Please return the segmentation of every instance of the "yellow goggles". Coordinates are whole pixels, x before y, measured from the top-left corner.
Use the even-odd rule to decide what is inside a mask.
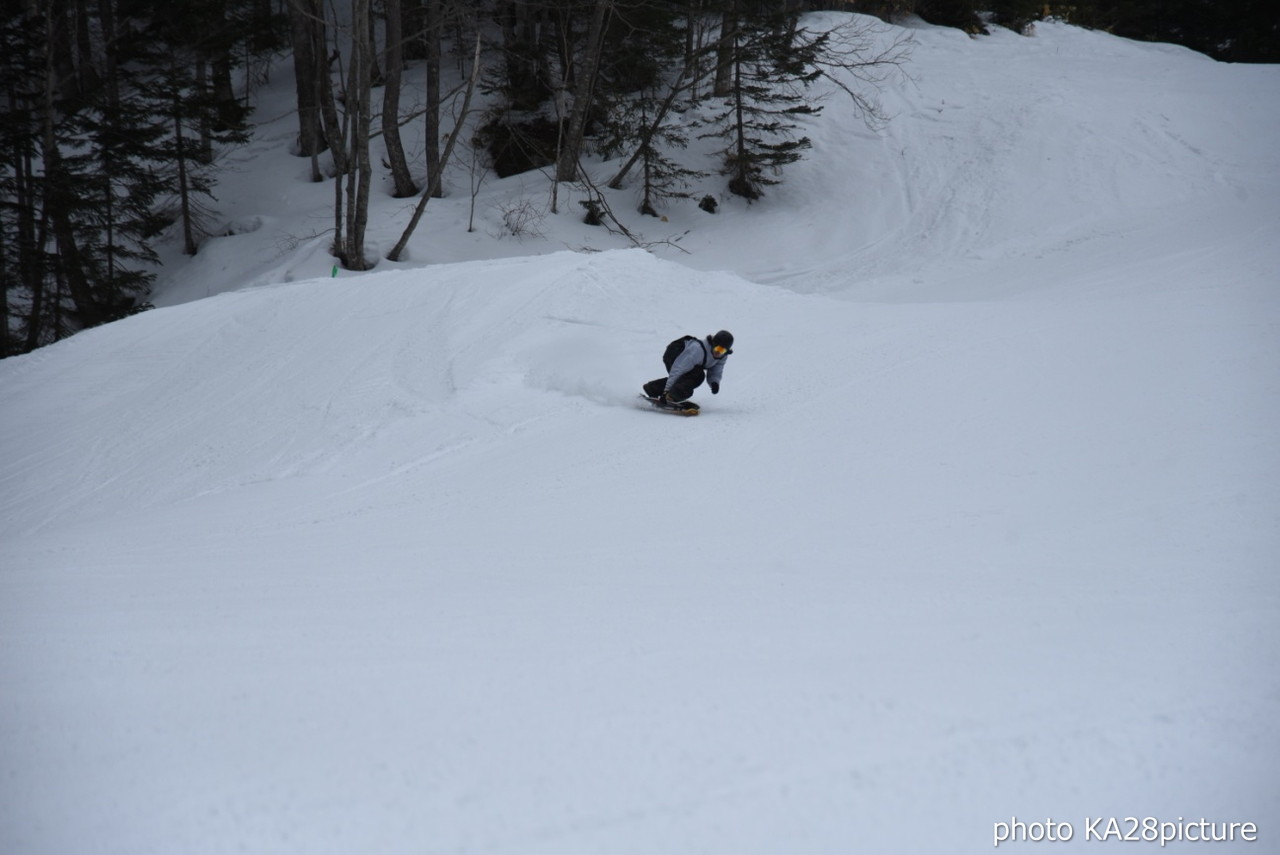
[[[722,346],[717,345],[712,348],[713,353],[715,357],[720,358],[724,356],[728,351],[728,349]]]

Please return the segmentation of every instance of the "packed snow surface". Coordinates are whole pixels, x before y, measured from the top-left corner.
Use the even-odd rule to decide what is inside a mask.
[[[992,850],[1002,824],[1071,840],[1001,844],[1042,853],[1091,851],[1108,822],[1254,823],[1257,842],[1171,843],[1164,851],[1273,851],[1280,821],[1280,169],[1280,67],[1217,64],[1196,53],[1046,23],[1031,38],[916,27],[910,73],[881,92],[889,124],[871,131],[835,93],[807,129],[815,150],[754,206],[723,196],[720,215],[674,205],[663,222],[634,214],[634,188],[615,193],[614,208],[656,245],[648,252],[583,224],[570,187],[532,235],[499,237],[503,205],[548,198],[542,175],[489,181],[477,190],[477,231],[465,231],[472,198],[462,160],[448,198],[434,201],[406,261],[331,277],[322,235],[332,191],[289,154],[290,119],[267,122],[221,185],[230,233],[165,271],[157,309],[0,365],[0,852],[27,855],[598,853],[966,853]],[[723,328],[738,337],[718,397],[701,390],[702,416],[677,419],[636,405],[668,339]],[[407,220],[405,200],[379,199],[371,243],[385,252]],[[286,102],[291,80],[259,95]]]

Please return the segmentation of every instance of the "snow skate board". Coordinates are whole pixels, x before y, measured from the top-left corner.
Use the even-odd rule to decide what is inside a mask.
[[[699,405],[692,401],[688,401],[667,403],[655,398],[643,394],[638,396],[655,410],[686,416],[697,416],[700,411]]]

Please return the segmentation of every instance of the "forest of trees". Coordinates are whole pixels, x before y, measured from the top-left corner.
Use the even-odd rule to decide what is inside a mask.
[[[442,193],[441,177],[465,123],[497,175],[539,168],[584,190],[588,218],[611,219],[605,196],[580,167],[584,153],[601,153],[620,163],[607,185],[637,187],[641,211],[650,214],[686,194],[694,172],[671,155],[686,144],[692,123],[673,121],[697,102],[705,106],[698,136],[714,141],[727,192],[756,200],[809,145],[798,131],[799,116],[818,110],[805,89],[824,74],[839,85],[870,124],[881,120],[871,95],[879,82],[908,59],[907,41],[871,39],[865,17],[825,33],[805,29],[802,14],[815,9],[856,11],[886,19],[909,13],[977,34],[995,23],[1020,30],[1047,14],[1132,37],[1182,42],[1226,61],[1276,61],[1279,19],[1271,0],[1083,0],[1068,4],[1021,0],[874,0],[817,3],[790,0],[13,0],[0,15],[0,282],[0,357],[26,352],[76,332],[144,309],[158,263],[156,241],[165,235],[194,255],[217,222],[212,206],[220,156],[250,139],[254,90],[281,58],[291,59],[297,98],[295,155],[309,161],[312,181],[333,183],[332,253],[339,264],[358,271],[375,265],[364,240],[370,197],[386,169],[395,196],[418,200],[390,259],[402,253],[427,204]],[[425,85],[425,98],[401,104],[403,74],[409,66]],[[424,150],[410,160],[401,133],[413,125]]]
[[[1187,46],[1222,61],[1280,63],[1280,5],[1271,0],[1071,0],[1057,3],[1050,0],[860,0],[839,6],[885,17],[912,12],[935,24],[957,27],[973,33],[985,32],[987,20],[1020,31],[1033,21],[1052,16],[1085,27],[1104,30],[1134,40],[1169,42]]]

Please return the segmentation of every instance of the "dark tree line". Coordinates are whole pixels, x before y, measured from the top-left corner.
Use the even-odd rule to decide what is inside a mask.
[[[192,255],[208,232],[218,152],[247,140],[252,69],[286,54],[292,58],[297,100],[295,154],[310,161],[312,180],[333,184],[332,254],[347,269],[364,270],[379,262],[364,246],[370,200],[385,175],[393,196],[419,200],[389,258],[399,260],[429,201],[447,191],[442,176],[464,126],[498,175],[539,168],[584,192],[589,222],[609,220],[608,203],[580,164],[590,152],[619,159],[608,187],[634,189],[637,208],[648,215],[687,196],[694,179],[706,174],[674,154],[697,139],[719,151],[705,169],[723,174],[727,193],[758,200],[811,145],[803,132],[805,117],[821,109],[809,88],[821,76],[837,84],[871,125],[882,120],[873,97],[877,85],[907,60],[907,43],[875,36],[870,18],[856,18],[830,32],[805,29],[803,12],[818,8],[865,12],[888,19],[912,11],[934,22],[979,32],[992,21],[1018,29],[1048,13],[1136,38],[1170,38],[1225,58],[1276,59],[1276,4],[1247,0],[1079,0],[1068,5],[1030,0],[868,0],[820,3],[801,0],[10,0],[0,16],[0,356],[20,353],[144,308],[156,266],[155,239],[166,232]],[[400,103],[407,73],[424,96]],[[477,90],[487,95],[485,114],[468,118]],[[407,151],[405,129],[424,144]]]
[[[1078,4],[1073,11],[1065,11],[1064,17],[1072,22],[1140,40],[1169,42],[1184,45],[1223,61],[1280,63],[1280,5],[1272,0],[1089,0]]]
[[[178,225],[187,253],[195,253],[207,222],[216,147],[246,139],[248,109],[233,85],[233,73],[250,51],[270,50],[275,17],[267,0],[190,0],[168,3],[115,0],[28,0],[6,4],[0,16],[0,274],[3,285],[0,355],[25,352],[85,328],[122,317],[143,308],[158,258],[152,244],[164,229]]]
[[[832,8],[855,10],[887,19],[912,12],[932,23],[960,28],[972,33],[986,32],[988,21],[1020,31],[1033,21],[1052,16],[1075,24],[1138,40],[1168,42],[1186,46],[1222,61],[1280,63],[1280,4],[1272,0],[1061,0],[850,0],[824,4]]]
[[[547,166],[560,183],[585,179],[578,163],[587,148],[626,160],[609,187],[636,186],[640,211],[654,215],[662,204],[685,195],[690,181],[701,174],[670,156],[695,138],[715,140],[721,147],[717,162],[707,165],[725,175],[727,191],[754,201],[810,146],[802,131],[803,117],[819,111],[808,86],[824,75],[840,82],[870,123],[881,119],[873,99],[850,85],[855,80],[872,91],[888,72],[904,64],[908,52],[905,38],[877,45],[869,23],[852,21],[831,31],[810,32],[801,20],[811,4],[792,0],[551,0],[539,3],[502,3],[502,62],[486,76],[487,89],[498,96],[480,132],[499,175]],[[586,203],[591,219],[608,206],[599,194]],[[692,118],[699,103],[708,107],[701,118]]]
[[[478,87],[488,94],[488,112],[477,120],[497,173],[547,166],[558,182],[590,183],[579,165],[585,152],[610,150],[627,158],[610,185],[636,185],[639,208],[649,213],[683,193],[694,172],[670,156],[694,134],[722,139],[721,168],[731,191],[755,199],[809,143],[795,132],[797,119],[814,109],[803,89],[818,76],[842,66],[872,82],[871,69],[903,61],[901,49],[864,58],[835,45],[843,37],[805,32],[798,22],[807,4],[793,0],[163,0],[14,0],[0,14],[0,223],[1,355],[20,353],[144,308],[158,262],[154,244],[162,232],[175,236],[189,255],[197,252],[210,227],[217,154],[248,139],[250,65],[287,52],[292,56],[297,102],[296,154],[310,161],[312,180],[333,183],[332,253],[340,264],[359,271],[377,263],[364,244],[370,198],[385,173],[396,197],[418,197],[417,209],[390,257],[399,258],[428,201],[444,192],[442,176]],[[692,104],[715,98],[719,115],[707,126],[681,120]],[[404,74],[420,74],[426,103],[401,104]],[[401,138],[410,124],[423,145],[411,156]]]

